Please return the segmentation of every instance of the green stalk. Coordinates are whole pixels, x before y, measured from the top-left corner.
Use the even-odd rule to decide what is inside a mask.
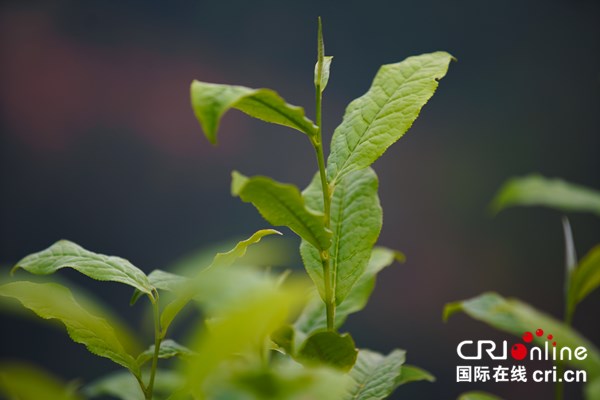
[[[158,299],[158,294],[156,300],[152,301],[153,312],[154,316],[154,327],[155,341],[154,345],[155,347],[152,362],[150,377],[147,389],[145,391],[145,396],[146,400],[152,400],[155,377],[157,368],[159,355],[160,347],[162,341],[162,337],[160,325],[160,321]]]
[[[318,164],[323,196],[325,225],[326,229],[330,229],[330,214],[331,196],[327,179],[323,148],[322,131],[322,96],[321,83],[324,54],[324,49],[321,18],[319,16],[318,23],[318,44],[317,75],[315,81],[316,124],[317,128],[316,135],[311,139],[316,153]],[[335,309],[334,288],[333,288],[330,264],[329,250],[325,249],[320,252],[320,257],[322,265],[324,277],[326,314],[327,318],[327,329],[334,330]]]
[[[575,309],[574,304],[571,300],[572,286],[572,273],[576,266],[576,256],[573,244],[572,232],[569,221],[565,216],[562,220],[565,244],[565,307],[564,324],[570,328],[572,325],[573,316]],[[564,400],[564,385],[561,379],[555,385],[555,400]],[[558,376],[562,376],[565,369],[563,363],[559,361],[556,363]]]

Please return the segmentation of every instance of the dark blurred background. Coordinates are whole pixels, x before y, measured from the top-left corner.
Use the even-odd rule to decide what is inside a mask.
[[[327,138],[340,121],[347,103],[367,90],[379,66],[427,51],[448,50],[458,59],[411,130],[374,165],[379,175],[385,221],[380,243],[407,252],[408,263],[384,271],[368,309],[350,318],[346,328],[353,333],[359,346],[386,352],[397,346],[408,350],[408,361],[433,372],[439,380],[434,384],[416,384],[401,388],[393,398],[452,399],[465,390],[484,388],[510,399],[551,399],[551,384],[456,384],[456,344],[465,339],[505,339],[509,337],[461,315],[444,324],[441,319],[443,304],[491,290],[522,299],[558,317],[562,315],[563,244],[559,213],[540,209],[512,209],[493,218],[486,209],[497,188],[510,176],[538,172],[600,189],[600,2],[588,0],[534,1],[347,1],[343,2],[181,1],[63,1],[3,1],[0,7],[0,263],[7,265],[64,237],[95,251],[123,256],[146,271],[162,267],[202,246],[250,233],[267,225],[252,207],[229,196],[230,170],[237,169],[247,174],[264,174],[305,187],[316,168],[310,145],[298,132],[252,120],[234,111],[223,121],[219,147],[211,147],[203,136],[188,104],[189,82],[194,79],[277,89],[289,102],[303,106],[313,115],[312,73],[315,60],[316,17],[323,16],[327,54],[335,56],[324,104],[324,125]],[[55,371],[65,379],[88,379],[114,368],[110,361],[96,360],[62,332],[26,319],[2,316],[1,358],[25,357]],[[109,304],[124,307],[122,313],[136,326],[140,309],[126,307],[130,291],[119,285],[101,285],[65,271],[60,273],[93,290]],[[600,240],[600,221],[592,215],[570,215],[580,257]],[[599,344],[598,292],[583,303],[574,320],[578,330]],[[580,398],[579,388],[573,387],[568,398]]]

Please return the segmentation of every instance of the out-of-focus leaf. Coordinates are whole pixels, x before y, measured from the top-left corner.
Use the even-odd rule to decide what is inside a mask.
[[[474,391],[466,393],[465,393],[459,396],[458,400],[502,400],[500,397],[487,393],[479,391]]]
[[[274,349],[282,352],[289,355],[293,355],[295,351],[295,331],[293,326],[288,325],[284,325],[278,329],[271,335],[271,339],[275,345]]]
[[[18,362],[0,362],[0,394],[12,399],[25,400],[38,400],[42,399],[63,400],[77,400],[82,399],[67,384],[41,368],[26,363]]]
[[[240,197],[243,201],[252,203],[266,220],[274,226],[287,226],[302,238],[318,248],[325,249],[331,245],[331,232],[325,228],[324,215],[308,209],[299,191],[294,185],[278,183],[267,177],[258,176],[248,177],[234,171],[232,175],[232,195]]]
[[[399,385],[403,383],[401,379],[402,373],[402,367],[405,361],[405,352],[401,350],[395,350],[386,356],[372,351],[360,349],[356,363],[350,374],[354,382],[347,394],[345,400],[379,400],[387,398]]]
[[[315,332],[306,339],[297,353],[296,358],[305,365],[313,366],[324,365],[345,371],[349,371],[355,364],[358,352],[352,338],[349,334],[341,334],[331,331]]]
[[[234,306],[229,307],[226,311],[215,318],[210,325],[210,329],[200,329],[190,347],[197,355],[191,356],[186,364],[185,369],[190,389],[197,398],[204,398],[202,387],[206,379],[224,362],[230,360],[237,354],[254,351],[258,358],[260,349],[275,330],[282,326],[290,314],[299,304],[303,298],[302,291],[295,289],[281,289],[273,282],[270,286],[264,287],[254,293],[238,298]],[[229,284],[235,285],[236,281]]]
[[[568,306],[572,312],[578,303],[582,301],[586,297],[600,286],[600,245],[597,245],[582,259],[579,265],[572,273],[571,278],[571,282],[568,299]]]
[[[404,135],[418,116],[421,109],[433,95],[438,85],[438,81],[445,76],[453,56],[444,52],[433,53],[410,57],[401,62],[382,66],[376,76],[371,87],[367,93],[351,102],[347,108],[342,123],[336,129],[333,135],[330,154],[327,167],[329,181],[337,184],[342,177],[352,171],[362,169],[370,165],[382,155],[386,149]]]
[[[148,276],[151,285],[157,289],[171,292],[175,292],[183,287],[188,280],[188,278],[169,272],[156,269],[151,272]],[[131,305],[135,304],[139,298],[144,294],[136,289],[135,289],[130,302]]]
[[[550,179],[536,174],[523,177],[510,179],[504,184],[496,195],[491,205],[492,209],[495,213],[512,206],[543,206],[569,212],[573,211],[590,212],[600,216],[600,192],[586,187],[574,184],[558,179]]]
[[[70,241],[62,240],[57,242],[47,249],[27,256],[16,264],[13,271],[21,268],[33,274],[44,275],[51,274],[62,268],[71,268],[91,278],[102,281],[110,281],[119,282],[131,286],[144,293],[153,296],[153,288],[145,274],[127,260],[117,257],[93,253]]]
[[[331,281],[335,283],[335,300],[338,305],[342,304],[357,281],[363,274],[367,266],[372,249],[379,235],[382,225],[382,211],[377,193],[378,185],[377,174],[370,168],[365,168],[348,174],[336,184],[331,203],[331,217],[330,224],[333,235],[330,250]],[[322,298],[325,299],[324,280],[319,248],[303,240],[301,247],[301,253],[307,271],[315,283]],[[321,185],[318,174],[303,193],[307,206],[314,210],[323,212],[323,198]]]
[[[446,320],[452,315],[461,311],[472,317],[496,328],[520,337],[525,332],[540,328],[553,334],[557,343],[557,352],[563,347],[574,349],[583,345],[587,350],[587,357],[582,361],[574,357],[570,360],[563,361],[576,368],[581,368],[586,370],[590,379],[600,377],[600,353],[594,345],[570,327],[548,315],[544,314],[528,305],[516,299],[506,299],[495,293],[486,293],[472,299],[447,304],[444,311],[444,319]],[[544,338],[533,337],[538,345],[544,346]]]
[[[376,274],[386,267],[390,266],[395,260],[399,262],[404,262],[405,256],[400,252],[383,247],[378,246],[373,248],[367,267],[364,273],[353,287],[348,295],[342,304],[336,308],[335,322],[334,326],[338,328],[342,326],[348,315],[364,309],[375,286]],[[311,298],[307,305],[297,320],[294,325],[296,329],[307,334],[327,327],[325,306],[319,295],[316,292]]]
[[[600,378],[595,380],[588,383],[584,386],[584,391],[585,399],[588,400],[600,400]]]
[[[214,258],[212,263],[203,271],[218,267],[227,267],[232,265],[236,259],[244,256],[249,246],[259,242],[263,237],[274,234],[282,235],[281,233],[272,229],[264,229],[256,232],[249,238],[240,242],[231,250],[227,252],[217,254]],[[160,319],[163,334],[166,334],[168,328],[176,316],[183,308],[198,292],[198,282],[192,281],[184,288],[180,289],[176,298],[166,306],[161,314]],[[196,281],[202,278],[202,274],[197,274]]]
[[[124,400],[144,400],[145,397],[136,379],[129,373],[125,371],[118,371],[109,374],[96,380],[85,386],[83,391],[86,396],[91,398],[103,396],[109,396]],[[177,373],[172,371],[159,369],[156,373],[154,388],[155,398],[165,398],[183,386],[183,379]]]
[[[109,323],[104,319],[91,314],[79,305],[68,288],[54,283],[39,284],[25,281],[17,281],[0,286],[0,296],[18,300],[23,306],[31,310],[44,319],[56,319],[64,324],[72,340],[85,345],[90,352],[99,356],[108,358],[116,363],[129,369],[135,374],[139,374],[139,368],[134,358],[126,352],[119,338]]]
[[[219,386],[213,385],[214,391],[209,398],[217,400],[317,400],[323,399],[330,400],[342,400],[348,383],[348,377],[340,371],[322,368],[297,368],[291,365],[282,365],[278,363],[268,370],[245,369],[235,374],[229,382],[219,382]]]
[[[163,359],[168,359],[174,357],[182,357],[189,356],[193,354],[191,350],[170,339],[162,340],[159,350],[158,358]],[[155,346],[152,345],[137,357],[137,361],[140,367],[148,361],[152,359],[154,355],[155,350]]]
[[[247,87],[201,82],[196,80],[191,83],[191,102],[193,110],[207,138],[212,144],[216,144],[220,120],[227,111],[232,108],[242,111],[250,116],[267,122],[286,126],[300,131],[310,136],[315,135],[316,127],[305,115],[303,108],[288,104],[275,91],[268,89],[252,89]]]

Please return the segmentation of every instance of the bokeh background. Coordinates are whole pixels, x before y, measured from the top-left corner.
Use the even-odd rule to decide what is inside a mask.
[[[367,90],[379,65],[424,52],[446,49],[458,59],[411,130],[374,165],[379,175],[385,221],[380,243],[406,252],[408,263],[384,271],[368,309],[350,318],[347,326],[360,346],[387,352],[396,346],[407,349],[409,362],[426,368],[438,377],[436,384],[416,384],[401,388],[392,398],[452,399],[465,390],[485,388],[511,399],[548,399],[552,392],[551,384],[491,385],[455,383],[456,344],[464,339],[509,338],[461,315],[442,323],[443,304],[491,290],[520,298],[560,318],[562,312],[563,246],[559,212],[539,209],[512,209],[492,218],[487,208],[497,188],[509,177],[534,172],[600,188],[600,2],[590,0],[532,1],[356,1],[334,2],[312,1],[3,1],[0,10],[0,262],[5,266],[64,237],[95,251],[124,256],[146,271],[160,268],[200,247],[248,234],[267,225],[252,208],[229,195],[230,170],[266,175],[305,186],[316,168],[309,143],[297,132],[252,120],[232,111],[222,124],[220,146],[212,148],[203,137],[188,104],[188,90],[191,79],[277,89],[289,102],[305,106],[313,116],[312,74],[315,58],[316,17],[323,16],[327,54],[335,56],[324,104],[326,138],[340,121],[347,103]],[[86,380],[114,368],[109,361],[97,361],[81,346],[72,344],[63,332],[20,317],[1,316],[0,357],[26,357],[66,378]],[[130,291],[118,285],[102,285],[63,272],[117,308],[135,327],[139,322],[139,309],[126,307]],[[570,215],[579,256],[600,241],[600,221],[592,215]],[[600,345],[599,293],[587,299],[575,317],[576,328]],[[581,398],[576,385],[568,398]]]

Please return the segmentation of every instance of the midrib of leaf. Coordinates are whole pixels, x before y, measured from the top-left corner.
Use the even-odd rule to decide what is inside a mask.
[[[332,277],[332,282],[334,297],[334,301],[336,301],[337,275],[338,271],[339,259],[340,237],[343,224],[341,224],[344,207],[343,208],[344,194],[344,187],[342,187],[340,195],[340,204],[338,209],[337,218],[338,223],[336,224],[335,241],[335,253],[333,270]]]
[[[292,122],[296,127],[299,130],[303,132],[305,131],[301,121],[298,120],[295,116],[284,113],[281,111],[260,99],[253,97],[247,97],[242,99],[238,102],[236,104],[246,101],[251,102],[255,102],[260,104],[280,115]],[[310,135],[314,134],[314,132],[304,132]],[[308,119],[304,119],[307,123],[311,124]]]
[[[384,109],[384,108],[392,103],[389,99],[393,97],[402,87],[406,83],[412,83],[420,81],[418,80],[430,79],[429,75],[418,79],[412,80],[409,79],[420,69],[418,68],[411,72],[411,74],[407,77],[403,76],[404,80],[403,84],[398,85],[390,95],[385,90],[385,85],[379,86],[388,98],[382,106],[378,104],[379,109],[371,120],[365,118],[362,113],[362,108],[358,108],[355,112],[360,112],[360,116],[367,125],[367,128],[362,131],[362,134],[355,130],[359,134],[359,138],[353,146],[350,146],[348,142],[348,135],[343,136],[346,142],[346,146],[350,151],[348,156],[339,168],[336,164],[337,171],[331,182],[335,183],[344,169],[352,155],[360,144],[364,143],[363,138],[370,130],[373,122],[377,120]],[[421,65],[421,69],[427,68],[432,61],[429,61]],[[411,95],[399,97],[396,101],[400,101]],[[395,111],[399,113],[407,107],[409,106],[407,105],[402,108]],[[368,99],[374,102],[374,99]],[[420,114],[419,110],[416,115]],[[412,126],[412,122],[408,127]],[[369,91],[364,95],[368,94]]]

